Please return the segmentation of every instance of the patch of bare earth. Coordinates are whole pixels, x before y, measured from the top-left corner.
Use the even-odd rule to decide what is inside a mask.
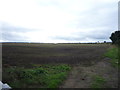
[[[91,78],[95,75],[98,75],[103,77],[106,81],[106,82],[103,86],[102,88],[117,88],[118,86],[118,69],[111,66],[111,64],[109,62],[110,59],[109,58],[105,58],[103,59],[99,62],[98,62],[95,64],[91,66],[78,65],[74,66],[72,71],[70,73],[69,77],[67,79],[60,88],[91,88],[91,84],[93,83],[93,78]]]

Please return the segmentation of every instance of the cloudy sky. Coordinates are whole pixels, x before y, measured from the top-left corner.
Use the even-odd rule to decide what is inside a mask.
[[[2,37],[0,37],[0,41],[6,42],[33,42],[52,43],[56,43],[81,42],[93,42],[102,41],[100,42],[106,41],[110,41],[109,38],[112,32],[118,30],[118,1],[120,0],[0,0],[0,32],[2,35]]]

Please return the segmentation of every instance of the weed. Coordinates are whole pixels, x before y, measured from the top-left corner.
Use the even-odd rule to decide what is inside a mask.
[[[34,65],[34,68],[28,69],[23,68],[19,67],[13,68],[15,67],[7,68],[5,69],[3,75],[4,73],[3,78],[3,80],[7,82],[12,88],[29,88],[33,87],[34,89],[34,87],[41,88],[39,87],[50,88],[57,88],[67,76],[68,71],[72,68],[71,67],[65,64],[55,65],[49,65],[45,64],[47,65],[39,65],[41,66]]]
[[[94,77],[93,75],[93,83],[91,84],[91,88],[102,88],[104,84],[106,81],[102,76],[95,75]]]
[[[118,51],[119,51],[117,47],[113,47],[115,48],[110,48],[104,55],[107,57],[111,58],[113,60],[110,60],[110,62],[112,65],[112,66],[116,67],[120,67],[119,62],[120,61],[118,61],[120,56],[119,55]]]
[[[113,59],[117,59],[118,57],[118,48],[117,47],[115,48],[110,48],[105,54],[105,56],[107,56]]]

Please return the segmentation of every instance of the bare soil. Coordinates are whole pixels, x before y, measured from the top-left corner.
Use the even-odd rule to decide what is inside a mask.
[[[3,71],[4,73],[4,68],[11,66],[15,66],[19,67],[22,66],[27,67],[31,67],[31,64],[46,64],[50,63],[59,64],[61,63],[66,64],[70,64],[73,68],[70,73],[67,79],[63,83],[60,87],[61,88],[90,88],[91,85],[93,81],[92,77],[95,75],[99,75],[105,78],[107,82],[105,83],[103,87],[106,88],[117,88],[118,86],[118,69],[111,66],[111,65],[109,62],[110,59],[103,56],[103,55],[107,50],[110,46],[111,45],[105,44],[37,44],[19,43],[5,43],[3,44],[2,45],[2,61]]]
[[[103,54],[109,46],[110,45],[104,44],[56,44],[37,44],[15,43],[5,43],[3,44],[2,45],[2,59],[3,67],[7,65],[5,64],[12,66],[25,66],[25,64],[27,64],[26,66],[30,64],[40,64],[57,63],[61,63],[74,65],[79,63],[82,64],[87,65],[85,66],[91,65],[101,60]]]

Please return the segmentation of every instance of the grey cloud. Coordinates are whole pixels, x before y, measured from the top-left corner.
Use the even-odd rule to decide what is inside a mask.
[[[89,28],[102,27],[110,27],[116,29],[117,29],[117,15],[114,14],[116,13],[111,13],[111,14],[107,16],[95,15],[97,16],[90,14],[89,14],[86,16],[82,18],[80,18],[80,20],[76,21],[79,23],[75,26],[78,28],[83,29],[81,28],[85,29],[83,28]],[[86,18],[87,17],[89,18]]]
[[[108,37],[104,35],[96,35],[90,34],[92,35],[87,35],[81,38],[82,37],[72,37],[72,36],[70,37],[66,37],[62,36],[54,37],[54,39],[59,40],[73,41],[80,41],[78,42],[82,41],[86,41],[87,39],[91,40],[92,38],[92,40],[101,41],[105,41],[105,40],[109,41]],[[81,34],[80,36],[82,36]]]
[[[26,41],[24,36],[17,35],[10,32],[4,32],[6,33],[2,33],[2,40],[4,41],[8,40],[6,41],[10,41],[17,42]]]
[[[2,21],[0,30],[1,32],[3,42],[4,41],[12,41],[17,42],[18,40],[18,42],[22,41],[26,41],[27,37],[23,36],[24,35],[19,35],[19,33],[25,33],[32,30],[33,29],[29,29],[20,27],[13,26],[7,23],[3,23]]]
[[[5,32],[13,32],[11,31],[18,32],[24,32],[35,31],[39,31],[37,29],[25,28],[26,27],[15,26],[5,22],[0,22],[1,26],[0,30],[1,30]]]
[[[102,27],[104,26],[113,28],[117,28],[117,22],[118,18],[117,14],[118,16],[117,11],[118,13],[117,8],[117,3],[99,3],[101,4],[97,4],[90,8],[88,11],[84,11],[84,12],[77,14],[79,15],[79,19],[77,21],[78,23],[76,27],[79,28],[89,28],[94,27],[92,28],[96,27],[100,27],[102,26]]]
[[[88,37],[94,39],[99,39],[97,40],[102,39],[105,40],[103,39],[108,39],[109,38],[107,34],[103,33],[99,33],[97,34],[94,33],[86,35]]]
[[[20,32],[27,32],[29,29],[30,31],[30,29],[19,27],[13,26],[7,23],[2,23],[1,28],[2,31],[7,32],[15,31]]]
[[[49,38],[61,40],[74,41],[86,40],[86,38],[91,39],[98,40],[96,41],[103,40],[109,40],[109,36],[110,36],[112,32],[118,29],[118,24],[117,20],[118,20],[117,12],[118,12],[116,7],[117,5],[117,3],[108,3],[109,2],[105,3],[95,4],[94,5],[90,7],[91,8],[87,10],[82,12],[78,11],[72,11],[76,14],[78,14],[75,16],[78,16],[78,19],[67,25],[69,26],[67,27],[77,28],[77,33],[73,33],[73,35],[67,36],[57,36],[51,37]],[[20,32],[24,33],[26,32],[33,31],[33,29],[24,28],[20,27],[16,27],[11,25],[7,23],[2,23],[2,27],[1,28],[2,32],[2,36],[3,40],[16,41],[23,41],[26,37],[18,35],[15,35],[11,32]],[[60,8],[62,7],[67,10],[65,10],[66,12],[69,7],[69,5],[68,8],[64,8],[67,7],[66,3],[64,7],[62,3],[62,5],[58,2],[56,0],[52,0],[52,2],[45,3],[47,2],[41,3],[39,3],[40,5],[43,4],[43,6],[47,6],[50,3],[51,3],[50,5],[57,6]],[[88,29],[88,31],[80,31],[81,29],[86,30]],[[94,30],[89,31],[89,28],[91,28]],[[102,27],[104,28],[100,29]],[[99,30],[98,29],[99,27]]]
[[[102,29],[104,30],[95,30],[87,32],[82,34],[78,32],[77,34],[78,36],[82,35],[90,39],[104,40],[109,40],[110,34],[111,36],[111,31],[110,30],[106,30]]]
[[[90,39],[98,41],[102,41],[106,40],[109,41],[109,38],[111,34],[111,31],[107,30],[102,29],[104,30],[93,30],[95,29],[92,30],[88,32],[84,31],[80,32],[79,31],[75,33],[74,33],[70,36],[57,36],[52,38],[54,39],[61,40],[74,41],[86,41],[88,39],[92,40]]]
[[[81,36],[77,37],[71,36],[54,36],[56,37],[52,37],[52,39],[62,40],[73,41],[77,41],[82,40],[86,37]]]

